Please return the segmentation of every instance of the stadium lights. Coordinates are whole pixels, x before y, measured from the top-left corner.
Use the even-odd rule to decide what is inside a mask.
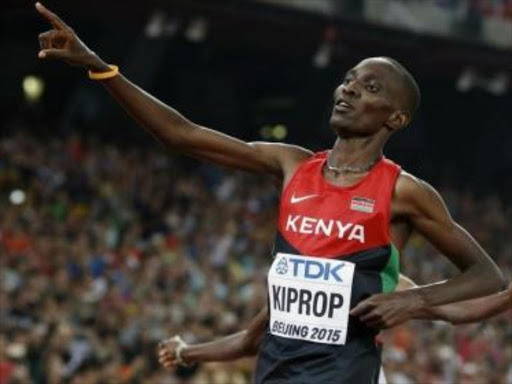
[[[162,11],[158,10],[158,11],[153,12],[145,28],[145,33],[147,37],[152,38],[156,38],[162,35],[166,19],[166,14]]]
[[[174,36],[178,30],[180,26],[180,20],[174,18],[169,20],[165,12],[157,10],[152,13],[145,27],[144,31],[146,36],[153,39],[163,36]]]
[[[9,196],[9,201],[14,205],[20,205],[24,203],[26,199],[26,195],[25,192],[19,189],[16,189],[11,192]]]
[[[33,103],[37,102],[41,97],[44,91],[45,85],[43,79],[37,76],[32,75],[28,75],[23,79],[22,86],[24,94],[26,100]]]
[[[266,125],[260,128],[260,135],[263,139],[267,140],[272,139],[273,135],[273,130],[272,126]]]
[[[479,73],[474,68],[468,67],[462,71],[457,80],[456,89],[460,92],[467,92],[474,88],[478,87],[496,96],[504,95],[509,90],[510,78],[506,72],[498,72],[491,76],[485,76]]]
[[[332,47],[330,44],[324,43],[320,45],[313,58],[313,63],[316,68],[323,69],[328,67],[330,63],[332,54]]]
[[[273,135],[276,140],[280,141],[286,138],[288,131],[287,133],[287,128],[285,125],[279,124],[275,126],[273,130]]]
[[[456,88],[458,91],[464,93],[464,92],[468,92],[473,86],[476,75],[475,71],[473,68],[467,67],[462,72],[457,79]]]
[[[209,25],[206,19],[202,17],[194,17],[189,23],[184,33],[186,39],[194,43],[198,43],[203,42],[206,38],[208,33],[208,29]]]
[[[329,26],[324,29],[323,38],[318,48],[313,57],[313,65],[317,68],[322,69],[326,68],[330,65],[335,42],[336,42],[338,33],[336,28],[333,26]]]
[[[497,96],[504,95],[508,90],[510,83],[510,79],[509,75],[505,72],[501,72],[494,75],[490,80],[487,85],[487,90],[491,93]]]
[[[286,138],[287,134],[288,134],[288,130],[286,126],[282,124],[278,124],[274,125],[266,125],[260,128],[260,134],[263,139],[268,140],[280,141]]]

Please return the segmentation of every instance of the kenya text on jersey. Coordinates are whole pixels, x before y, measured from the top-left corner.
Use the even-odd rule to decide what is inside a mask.
[[[331,219],[327,220],[300,215],[293,215],[289,214],[287,218],[285,230],[296,233],[329,236],[335,236],[340,239],[344,239],[358,241],[361,243],[365,243],[365,229],[363,225],[346,222],[345,224],[339,220],[335,220]]]

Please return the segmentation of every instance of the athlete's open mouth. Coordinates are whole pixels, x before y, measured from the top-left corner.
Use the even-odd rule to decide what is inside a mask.
[[[335,104],[335,110],[338,111],[342,112],[344,111],[353,110],[354,108],[352,105],[345,100],[341,98],[337,100]]]

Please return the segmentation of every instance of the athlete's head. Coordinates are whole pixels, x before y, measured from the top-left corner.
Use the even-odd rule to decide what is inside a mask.
[[[367,136],[372,135],[382,129],[386,129],[391,133],[403,128],[408,125],[419,105],[420,99],[420,93],[417,83],[409,72],[399,63],[393,59],[385,57],[367,58],[348,71],[342,83],[334,92],[334,106],[330,121],[331,128],[341,136]]]

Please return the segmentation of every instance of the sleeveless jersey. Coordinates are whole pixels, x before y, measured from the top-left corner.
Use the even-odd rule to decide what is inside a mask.
[[[398,281],[399,269],[398,250],[392,245],[389,232],[391,200],[395,184],[402,168],[384,157],[357,184],[347,187],[335,186],[324,179],[322,172],[328,152],[321,152],[304,161],[298,168],[282,192],[277,233],[274,246],[274,260],[268,276],[270,323],[259,352],[256,373],[256,383],[313,383],[317,384],[350,383],[372,383],[380,365],[380,353],[374,341],[377,331],[366,326],[348,314],[349,310],[372,294],[394,291]]]

